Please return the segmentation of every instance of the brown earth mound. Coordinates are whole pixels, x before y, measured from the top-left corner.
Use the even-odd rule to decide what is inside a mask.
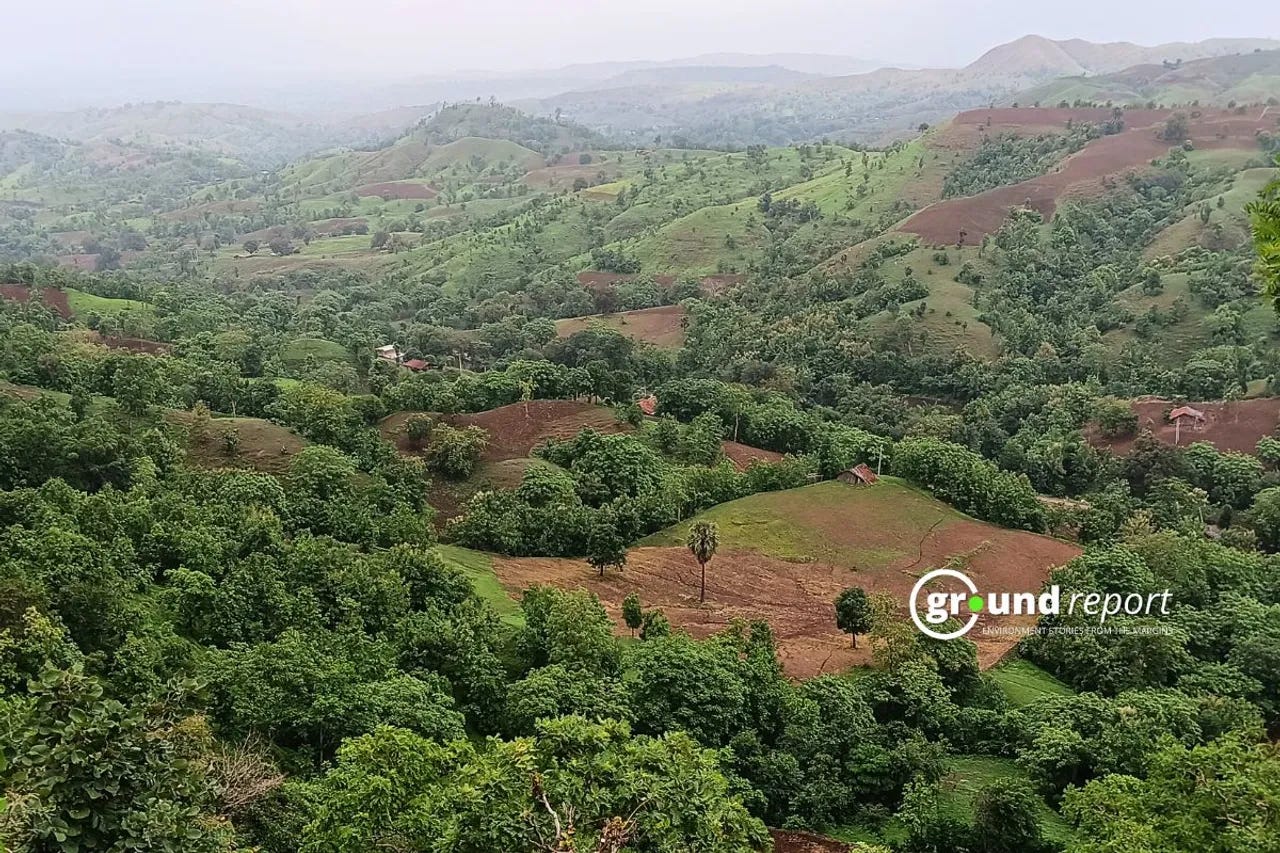
[[[774,462],[779,461],[783,458],[783,454],[750,446],[733,441],[727,440],[722,442],[722,450],[727,458],[731,461],[738,470],[743,471],[756,462]]]
[[[532,188],[553,190],[572,188],[576,180],[581,179],[587,182],[589,186],[615,180],[622,174],[618,165],[614,163],[593,162],[588,164],[572,163],[562,163],[532,170],[523,176],[522,181]],[[576,158],[580,155],[576,153],[568,156]]]
[[[103,336],[95,334],[97,341],[108,348],[128,350],[133,352],[146,353],[154,355],[169,354],[173,348],[173,344],[146,339],[108,336]]]
[[[744,517],[710,514],[722,527],[722,548],[707,570],[707,602],[699,602],[699,567],[683,546],[643,546],[630,551],[625,569],[600,577],[579,559],[494,557],[494,570],[506,590],[516,596],[535,583],[587,589],[598,595],[622,634],[621,603],[628,594],[637,592],[645,606],[661,608],[674,625],[702,638],[727,628],[734,619],[764,619],[772,626],[785,672],[798,679],[839,671],[871,660],[865,641],[857,650],[836,625],[832,602],[843,589],[856,585],[873,592],[890,592],[902,605],[905,619],[908,593],[920,575],[957,557],[966,559],[965,571],[983,591],[1037,590],[1052,568],[1064,564],[1081,551],[1071,543],[1026,532],[1007,530],[963,516],[911,489],[886,484],[866,489],[828,482],[806,489],[760,495],[737,502]],[[790,531],[819,531],[822,543],[806,542],[802,551],[782,558],[731,545],[743,526],[775,526]],[[985,616],[967,637],[978,645],[980,665],[993,666],[1017,644],[1017,636],[982,634]],[[1030,626],[1035,618],[1003,617],[1000,625]]]
[[[1126,129],[1118,134],[1098,138],[1063,161],[1055,171],[1017,184],[997,188],[974,196],[942,200],[910,216],[898,229],[918,235],[931,245],[956,244],[964,231],[964,241],[971,244],[1000,228],[1011,209],[1030,206],[1047,219],[1052,217],[1059,202],[1068,197],[1093,195],[1101,191],[1104,180],[1149,167],[1151,160],[1165,156],[1172,145],[1158,136],[1172,110],[1138,110],[1125,112]],[[1237,116],[1217,113],[1190,120],[1191,141],[1197,149],[1234,148],[1256,149],[1256,133],[1268,127],[1265,119],[1257,116]],[[956,134],[976,126],[983,127],[989,115],[993,120],[988,133],[1006,132],[1024,113],[1036,113],[1022,118],[1033,122],[1041,132],[1052,118],[1098,120],[1092,113],[1111,114],[1106,110],[1009,110],[975,110],[959,115],[953,124]]]
[[[686,312],[680,305],[672,305],[601,315],[593,315],[561,320],[556,323],[558,336],[563,338],[584,330],[598,326],[615,330],[635,341],[650,343],[661,348],[678,348],[683,345],[685,337],[683,322]]]
[[[205,436],[189,436],[187,451],[189,463],[199,467],[212,469],[227,468],[244,468],[277,475],[285,474],[295,455],[306,447],[306,442],[290,429],[262,418],[211,418]],[[166,420],[190,429],[195,421],[191,411],[174,411],[166,412]],[[239,438],[234,453],[227,454],[223,435],[233,430]]]
[[[69,305],[67,295],[64,291],[53,288],[43,288],[40,293],[40,301],[64,319],[69,319],[72,315]],[[31,292],[28,286],[21,284],[5,284],[0,286],[0,298],[24,303],[30,300]]]
[[[489,433],[489,442],[482,456],[483,461],[492,462],[528,457],[534,448],[551,438],[566,439],[574,436],[583,429],[591,428],[608,433],[626,431],[631,427],[618,421],[610,409],[584,402],[568,400],[533,400],[526,403],[517,403],[479,413],[433,416],[441,421],[457,427],[477,426]],[[395,443],[402,452],[415,453],[405,434],[405,423],[414,412],[397,412],[385,418],[379,428],[383,437]]]
[[[1131,401],[1131,408],[1139,419],[1138,430],[1149,429],[1156,438],[1167,444],[1175,444],[1175,437],[1182,446],[1197,442],[1208,442],[1220,450],[1253,453],[1257,443],[1263,436],[1274,436],[1280,424],[1280,398],[1264,398],[1236,401],[1192,403],[1187,404],[1205,414],[1205,423],[1197,429],[1190,418],[1184,419],[1180,436],[1175,425],[1167,419],[1166,413],[1181,404],[1154,398],[1144,398]],[[1107,440],[1094,429],[1089,431],[1089,440],[1097,446],[1107,447],[1117,454],[1126,454],[1134,444],[1135,436]]]
[[[606,433],[629,431],[631,426],[619,422],[610,409],[582,402],[561,400],[534,400],[473,414],[431,415],[440,421],[457,427],[476,426],[488,432],[489,440],[476,471],[470,478],[460,482],[433,478],[428,500],[436,512],[436,524],[442,527],[448,519],[458,516],[469,499],[481,489],[518,487],[528,466],[538,463],[530,457],[534,448],[551,438],[568,439],[587,427]],[[398,412],[384,418],[378,427],[383,438],[393,443],[401,453],[415,455],[422,453],[422,448],[414,447],[407,438],[405,424],[414,412]]]
[[[385,182],[364,185],[354,189],[356,196],[378,196],[385,200],[404,199],[427,199],[434,198],[438,193],[437,189],[425,184],[406,182]]]
[[[847,853],[851,845],[834,839],[807,832],[774,830],[770,830],[774,845],[774,853]]]

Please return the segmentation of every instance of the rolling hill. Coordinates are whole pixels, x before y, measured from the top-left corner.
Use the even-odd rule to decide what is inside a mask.
[[[1085,76],[1073,74],[1033,88],[1017,96],[1022,103],[1039,102],[1047,104],[1069,101],[1132,103],[1152,102],[1173,105],[1247,103],[1265,102],[1274,96],[1280,76],[1280,50],[1267,49],[1250,52],[1184,61],[1136,64],[1116,72]]]

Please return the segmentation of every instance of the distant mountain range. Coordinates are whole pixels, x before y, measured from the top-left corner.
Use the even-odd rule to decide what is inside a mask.
[[[1057,41],[1034,35],[1029,35],[991,49],[963,70],[971,74],[989,76],[1048,78],[1109,73],[1139,65],[1183,62],[1280,48],[1280,41],[1269,39],[1211,39],[1194,43],[1177,42],[1148,47],[1126,42],[1094,43],[1078,39]]]
[[[111,142],[155,148],[191,148],[215,152],[257,167],[271,167],[302,156],[335,147],[374,148],[388,143],[448,102],[505,101],[533,114],[575,122],[625,144],[648,145],[658,138],[701,147],[785,143],[827,137],[879,145],[960,111],[990,103],[1011,101],[1108,100],[1248,98],[1270,87],[1280,41],[1264,39],[1221,39],[1147,47],[1124,42],[1099,44],[1076,39],[1061,41],[1030,35],[992,49],[961,69],[884,68],[874,61],[839,55],[718,53],[673,60],[588,63],[517,74],[465,73],[375,84],[355,81],[302,88],[289,97],[289,111],[224,103],[151,102],[98,110],[0,112],[0,131],[18,129],[82,143]],[[284,98],[282,89],[264,99]]]
[[[639,143],[679,134],[690,145],[781,144],[824,136],[878,145],[956,112],[1013,98],[1018,92],[1067,76],[1113,73],[1136,65],[1172,66],[1200,60],[1213,61],[1276,51],[1280,41],[1264,39],[1214,39],[1193,44],[1177,43],[1148,47],[1125,43],[1097,44],[1080,40],[1056,41],[1033,35],[993,48],[962,69],[884,69],[844,76],[813,77],[795,81],[721,81],[714,87],[703,81],[647,81],[628,86],[586,88],[517,104],[534,113],[558,113],[599,131]]]

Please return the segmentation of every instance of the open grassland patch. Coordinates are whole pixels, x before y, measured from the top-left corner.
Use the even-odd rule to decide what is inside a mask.
[[[1028,705],[1042,698],[1070,694],[1074,692],[1070,687],[1033,663],[1020,658],[1011,658],[1003,661],[989,671],[1011,704],[1016,707]]]
[[[489,604],[502,620],[509,625],[516,626],[523,624],[523,617],[517,601],[506,593],[494,572],[492,558],[486,554],[459,547],[447,545],[440,545],[436,548],[445,563],[459,570],[468,577],[478,596]]]

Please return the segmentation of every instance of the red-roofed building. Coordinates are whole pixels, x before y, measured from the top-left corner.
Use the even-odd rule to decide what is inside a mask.
[[[655,395],[650,395],[637,401],[637,405],[646,416],[655,416],[657,411],[658,401]]]
[[[420,371],[428,369],[431,365],[429,363],[421,359],[410,359],[403,362],[403,366],[414,371]]]
[[[857,485],[872,485],[876,483],[878,479],[877,475],[865,463],[861,463],[837,475],[837,479],[841,482]]]

